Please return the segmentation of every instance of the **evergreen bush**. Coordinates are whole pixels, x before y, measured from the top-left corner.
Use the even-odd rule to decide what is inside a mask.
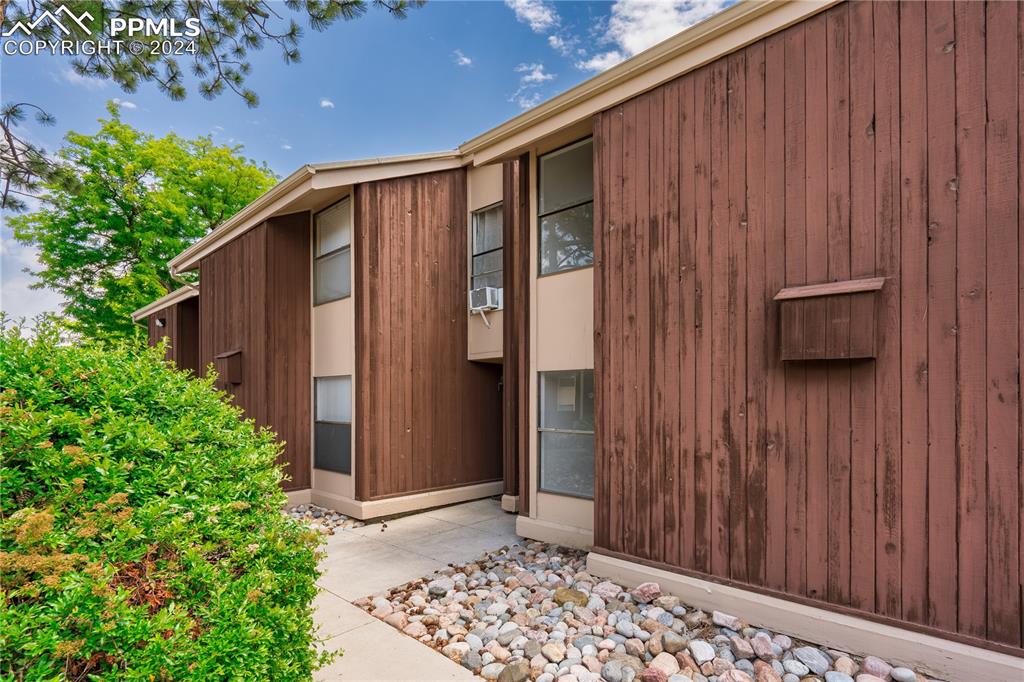
[[[0,576],[4,597],[0,619],[0,678],[19,680],[308,680],[319,661],[313,646],[311,602],[316,593],[316,535],[280,513],[285,501],[275,460],[279,447],[270,431],[255,429],[208,379],[177,370],[163,359],[163,348],[147,348],[141,343],[63,342],[56,327],[42,326],[29,338],[17,327],[0,320]]]

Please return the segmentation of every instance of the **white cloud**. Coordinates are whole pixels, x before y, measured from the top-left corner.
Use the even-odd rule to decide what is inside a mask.
[[[560,24],[560,18],[554,7],[543,0],[505,0],[505,4],[514,11],[518,21],[528,24],[534,32],[543,33]]]
[[[135,103],[128,100],[122,100],[119,98],[113,98],[113,103],[119,107],[124,109],[128,109],[132,110],[137,109],[137,105]]]
[[[601,71],[654,45],[722,10],[736,0],[616,0],[612,7],[603,41],[618,47],[577,62],[577,67],[586,70]]]
[[[32,247],[16,241],[10,231],[5,229],[0,237],[0,309],[13,318],[25,318],[29,320],[42,313],[57,313],[61,310],[64,300],[58,293],[47,289],[31,289],[30,285],[36,280],[31,274],[24,272],[25,268],[36,271],[40,268],[36,250]]]
[[[580,48],[580,38],[566,34],[551,34],[548,38],[548,44],[554,50],[563,56],[568,56],[578,51],[583,52]]]
[[[513,70],[520,74],[519,87],[509,98],[509,102],[516,102],[521,108],[526,109],[533,107],[541,101],[543,95],[536,90],[543,84],[554,79],[557,75],[546,72],[543,63],[521,63]]]
[[[540,92],[533,91],[532,93],[516,94],[513,99],[523,110],[528,109],[537,105],[543,98]]]
[[[329,109],[334,109],[335,105],[332,101],[326,98],[321,98],[319,102],[320,108]]]
[[[453,53],[455,59],[455,63],[459,66],[471,66],[473,62],[471,58],[465,55],[460,49],[456,49]]]
[[[610,51],[598,54],[584,60],[576,62],[576,68],[589,71],[603,71],[621,62],[626,58],[622,53],[617,50],[610,50]]]
[[[60,78],[70,84],[92,90],[99,90],[107,87],[109,82],[103,79],[82,75],[70,68],[64,68],[60,74]]]
[[[579,43],[579,39],[575,36],[567,35],[553,34],[548,36],[548,42],[550,47],[559,53],[564,56],[568,56],[572,54]]]
[[[293,149],[292,145],[288,144],[282,144],[281,147],[282,150],[289,151]]]
[[[525,74],[520,79],[521,84],[526,85],[536,85],[554,79],[556,75],[545,72],[545,66],[541,63],[530,63],[532,64],[521,63],[515,69],[516,72]]]

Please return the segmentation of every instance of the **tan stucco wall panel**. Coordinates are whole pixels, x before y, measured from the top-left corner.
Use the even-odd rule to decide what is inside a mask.
[[[314,494],[318,492],[327,493],[336,496],[350,498],[354,498],[354,481],[353,476],[320,469],[313,468],[313,488]]]
[[[537,518],[553,523],[578,529],[593,531],[594,505],[592,500],[553,494],[538,492],[536,496]]]
[[[587,268],[538,278],[536,282],[536,371],[572,369],[586,369],[594,367],[593,282],[593,268]]]
[[[536,518],[521,515],[516,518],[516,533],[523,537],[538,541],[556,544],[583,550],[590,550],[593,545],[593,531],[556,523]]]
[[[468,198],[470,211],[486,207],[502,201],[502,167],[500,163],[468,169]]]
[[[313,307],[313,376],[328,376],[353,375],[355,363],[355,334],[354,299],[350,297]]]
[[[468,359],[478,361],[501,360],[503,349],[503,310],[486,312],[487,324],[479,314],[471,314],[468,321]],[[491,324],[489,329],[487,323]]]

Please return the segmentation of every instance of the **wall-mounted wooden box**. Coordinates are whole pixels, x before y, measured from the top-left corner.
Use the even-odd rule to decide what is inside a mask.
[[[241,350],[233,350],[215,355],[214,365],[218,375],[220,383],[226,385],[237,385],[242,383],[242,355]]]
[[[876,353],[878,291],[883,287],[885,277],[878,277],[793,287],[782,289],[774,297],[780,308],[781,360],[813,360],[873,358]]]

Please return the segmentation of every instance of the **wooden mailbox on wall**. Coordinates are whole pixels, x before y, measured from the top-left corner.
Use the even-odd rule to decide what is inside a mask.
[[[779,302],[781,359],[785,361],[873,358],[876,353],[877,319],[877,295],[886,278],[878,277],[783,288],[773,298]]]
[[[219,379],[218,383],[224,388],[228,388],[242,383],[242,353],[240,349],[236,349],[215,355],[215,361],[214,363]]]

